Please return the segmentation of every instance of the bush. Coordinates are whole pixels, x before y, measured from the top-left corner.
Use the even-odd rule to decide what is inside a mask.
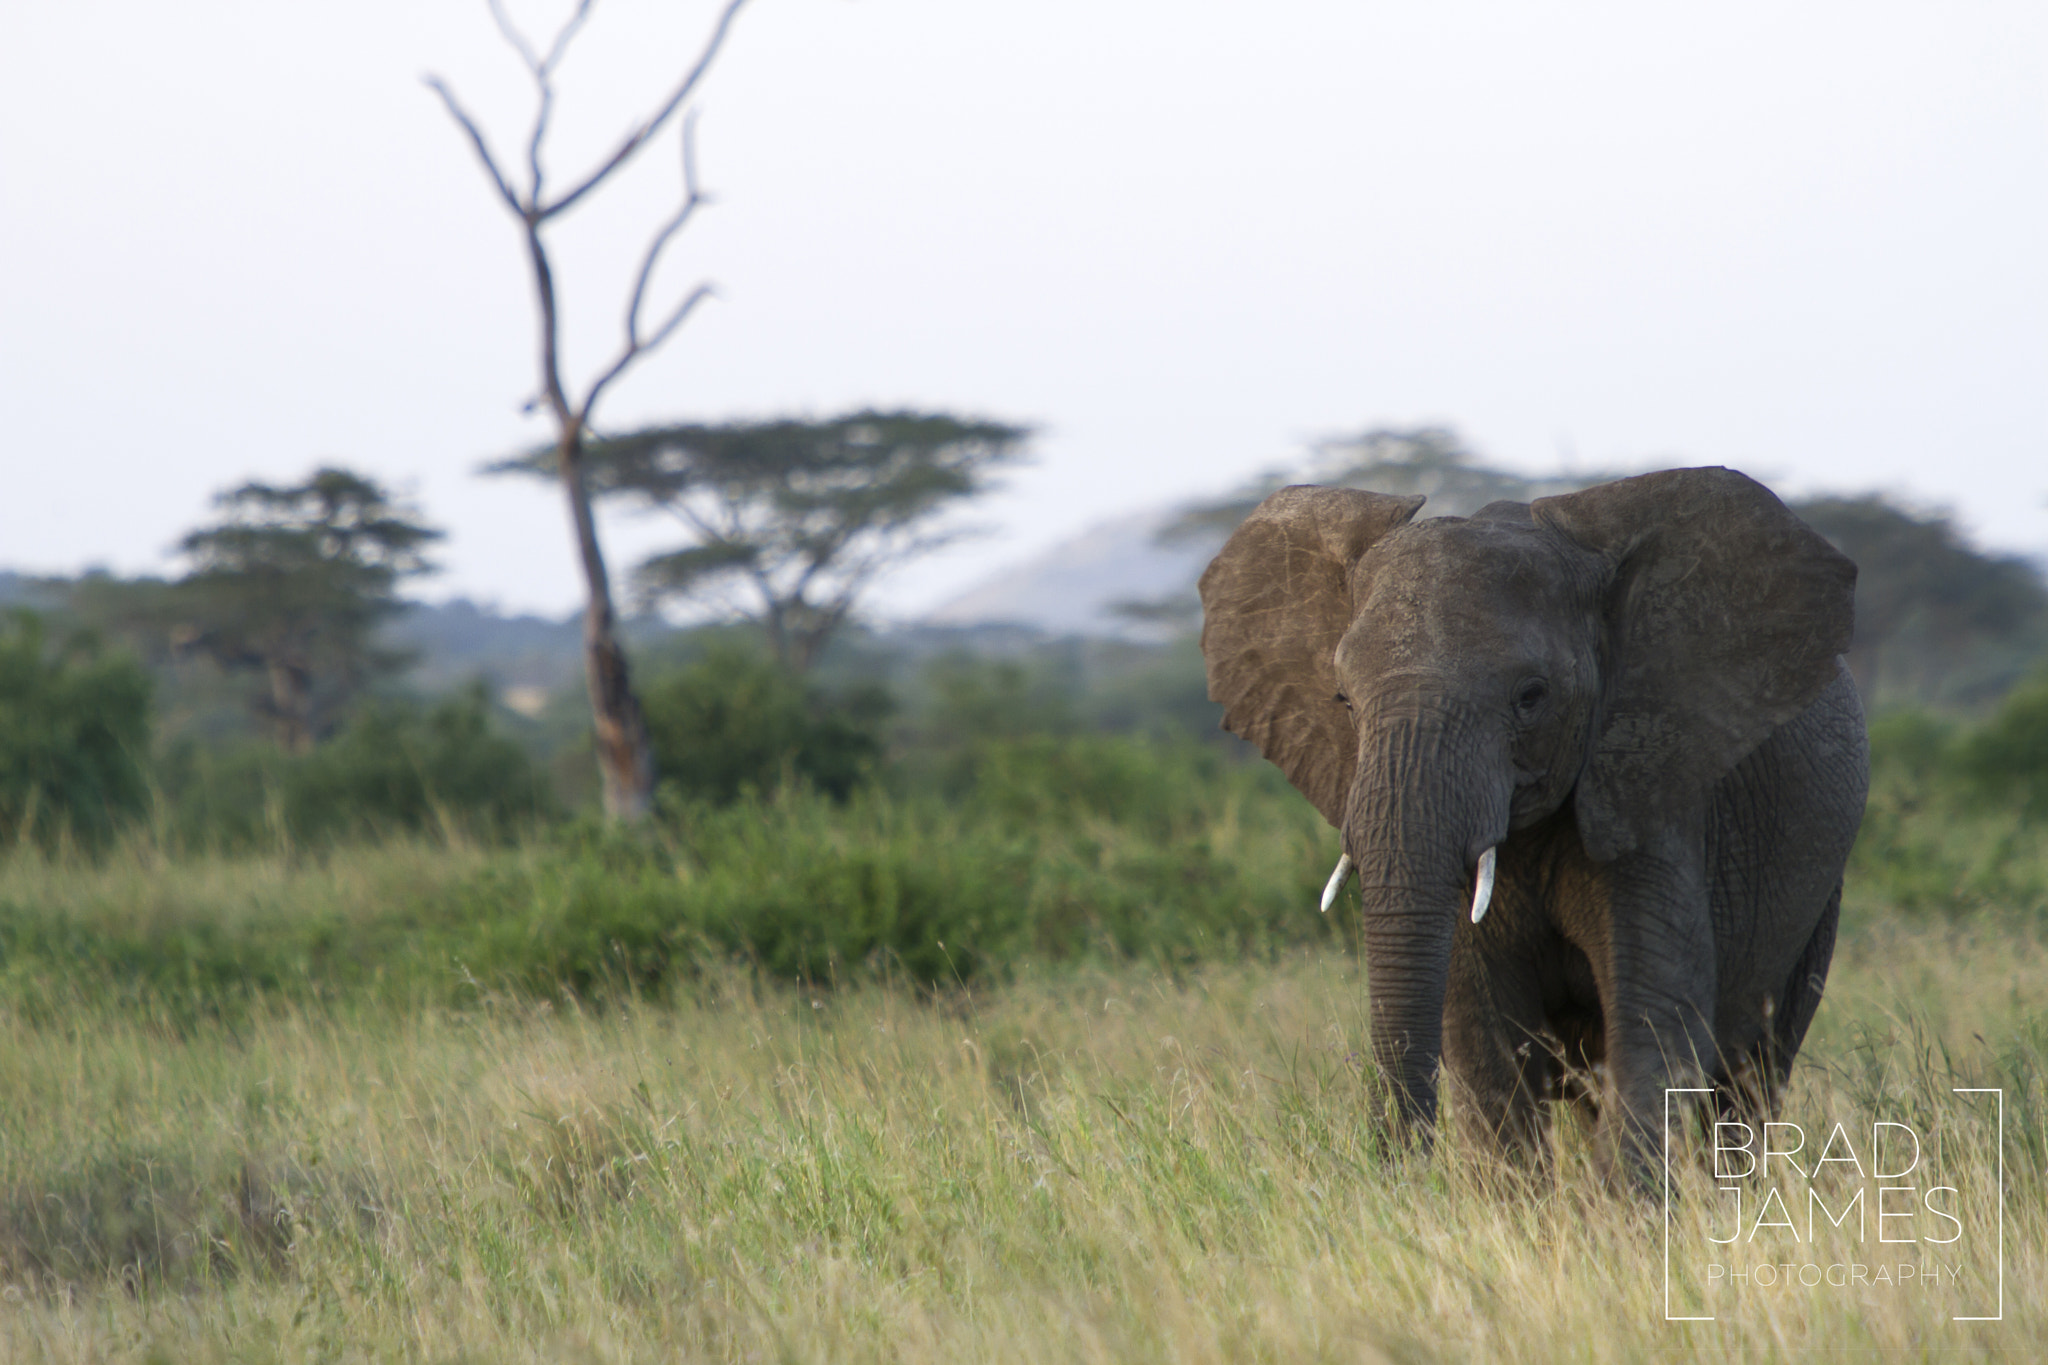
[[[1995,907],[2029,911],[2042,908],[2048,893],[2048,866],[2038,834],[2027,826],[2045,812],[2041,799],[2042,768],[2029,757],[2028,718],[2040,703],[2018,693],[1989,723],[1973,728],[1920,712],[1895,713],[1873,722],[1869,730],[1872,770],[1870,797],[1847,875],[1851,902],[1874,902],[1910,912],[1968,914]]]
[[[790,672],[757,655],[726,646],[646,687],[642,703],[661,786],[678,798],[728,804],[748,793],[770,793],[794,778],[840,801],[872,773],[882,756],[880,729],[892,706],[880,688],[861,688],[841,698],[830,697]]]
[[[276,860],[224,879],[220,865],[108,867],[84,874],[62,868],[0,864],[0,1004],[31,1012],[74,991],[141,1005],[172,1020],[235,1012],[273,995],[464,1003],[486,994],[664,992],[742,962],[769,978],[827,984],[884,976],[937,987],[1000,981],[1031,962],[1148,960],[1170,966],[1263,956],[1291,946],[1342,940],[1355,930],[1355,900],[1324,916],[1314,908],[1336,841],[1310,806],[1261,769],[1130,744],[1109,748],[1079,744],[987,752],[987,786],[962,796],[860,789],[841,802],[804,787],[721,805],[691,804],[681,820],[621,828],[587,818],[552,827],[515,847],[444,853],[401,841],[349,848],[317,861]],[[1017,817],[1067,790],[1073,811],[1043,823]]]
[[[1059,738],[1044,736],[982,742],[968,746],[948,765],[942,790],[949,797],[1017,826],[1062,828],[1092,819],[1164,836],[1204,819],[1228,764],[1216,748],[1189,742],[1150,742],[1123,736],[1096,735]],[[1259,783],[1265,774],[1256,771],[1239,779]]]
[[[478,683],[424,711],[412,705],[390,703],[368,706],[340,735],[291,767],[285,789],[286,819],[299,837],[321,838],[395,830],[458,829],[475,834],[504,836],[549,815],[552,807],[543,780],[521,745],[491,730],[485,687]]]
[[[1902,786],[1921,792],[1948,785],[1953,776],[1951,754],[1958,733],[1954,722],[1920,711],[1901,711],[1873,720],[1868,727],[1873,786]]]
[[[102,658],[90,637],[78,636],[59,649],[50,648],[39,616],[18,610],[0,628],[0,837],[10,841],[34,838],[46,843],[70,833],[92,844],[105,839],[123,818],[143,808],[148,792],[142,763],[150,741],[152,684],[139,665],[125,658]]]
[[[1971,786],[1980,802],[2012,808],[2027,820],[2038,821],[2048,816],[2048,673],[2041,673],[2009,695],[1991,720],[1964,737],[1956,747],[1954,760],[1957,773]]]
[[[555,811],[544,778],[518,743],[492,731],[486,694],[480,684],[425,708],[408,702],[380,702],[364,708],[338,736],[303,756],[288,756],[265,744],[209,751],[188,742],[167,754],[160,770],[174,834],[187,846],[231,849],[291,841],[327,845],[350,839],[414,830],[504,838]]]
[[[461,887],[451,887],[401,937],[409,958],[459,963],[481,983],[543,994],[563,985],[585,996],[623,989],[658,991],[738,960],[776,979],[826,983],[890,975],[933,986],[1001,980],[1023,963],[1138,958],[1172,964],[1253,956],[1347,932],[1348,918],[1316,914],[1314,897],[1329,864],[1319,820],[1304,802],[1257,802],[1248,818],[1238,809],[1243,787],[1234,780],[1211,787],[1212,804],[1232,813],[1164,834],[1105,820],[1086,828],[1034,827],[1000,817],[985,805],[862,790],[842,804],[808,790],[696,808],[679,824],[634,832],[579,822],[523,857],[496,859]]]

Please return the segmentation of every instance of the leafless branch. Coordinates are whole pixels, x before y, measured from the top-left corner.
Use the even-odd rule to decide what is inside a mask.
[[[715,293],[714,287],[706,283],[699,285],[686,296],[656,330],[643,341],[629,336],[627,344],[611,366],[602,373],[589,389],[582,405],[585,421],[605,388],[642,355],[660,347],[700,303]]]
[[[542,197],[544,182],[541,151],[550,124],[555,93],[552,77],[569,44],[591,11],[595,0],[580,0],[575,9],[556,34],[545,57],[539,56],[503,10],[501,0],[487,0],[489,10],[501,34],[519,55],[535,81],[538,94],[537,110],[528,149],[530,180],[529,205],[537,205]]]
[[[714,28],[694,64],[655,115],[629,134],[612,154],[574,188],[545,207],[535,204],[537,221],[544,221],[565,211],[607,178],[630,158],[669,120],[691,95],[725,40],[734,19],[747,0],[728,0]]]
[[[530,177],[529,204],[538,205],[543,192],[544,176],[541,155],[544,140],[551,118],[554,95],[552,82],[543,76],[538,76],[539,96],[533,130],[528,149],[528,162]]]
[[[642,352],[659,348],[702,301],[716,294],[715,287],[708,283],[698,285],[639,347]]]
[[[549,49],[547,56],[541,64],[541,69],[551,74],[555,66],[560,62],[570,42],[582,26],[593,6],[595,0],[579,0],[576,9],[558,32]]]
[[[523,35],[511,21],[499,0],[487,0],[487,8],[502,37],[513,47],[530,71],[539,72],[541,68],[541,60],[528,43]]]
[[[661,253],[669,242],[688,222],[698,207],[707,202],[699,187],[694,149],[696,113],[692,110],[684,119],[682,130],[682,161],[685,193],[682,205],[655,235],[645,253],[638,272],[625,318],[626,339],[629,347],[637,345],[639,338],[639,318],[646,290]]]
[[[528,217],[527,210],[506,180],[480,129],[440,78],[430,75],[424,78],[425,84],[439,95],[450,114],[467,134],[479,159],[490,176],[500,196],[515,214],[523,218]]]
[[[686,498],[667,502],[664,506],[673,514],[681,518],[706,541],[722,541],[734,538],[729,530],[718,528],[704,518]]]

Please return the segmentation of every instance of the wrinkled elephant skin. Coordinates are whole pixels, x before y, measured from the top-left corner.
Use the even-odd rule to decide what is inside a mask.
[[[1864,807],[1868,756],[1859,701],[1839,657],[1851,639],[1855,567],[1759,484],[1732,470],[1665,470],[1527,504],[1496,502],[1468,518],[1415,519],[1424,500],[1341,488],[1291,487],[1272,495],[1237,529],[1203,577],[1203,652],[1225,726],[1259,746],[1337,829],[1359,881],[1374,1058],[1393,1087],[1401,1127],[1424,1137],[1434,1126],[1441,1061],[1462,1130],[1508,1153],[1542,1150],[1545,1097],[1575,1092],[1599,1111],[1602,1155],[1642,1179],[1654,1168],[1666,1086],[1712,1085],[1722,1111],[1768,1115],[1815,1011],[1831,956],[1845,863]],[[1490,896],[1473,898],[1482,859],[1493,876]]]

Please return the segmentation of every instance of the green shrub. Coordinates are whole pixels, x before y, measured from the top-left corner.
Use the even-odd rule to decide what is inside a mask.
[[[300,837],[325,838],[372,831],[444,829],[452,824],[468,833],[503,834],[526,826],[549,813],[550,804],[542,778],[520,744],[491,730],[486,692],[480,683],[425,708],[389,702],[366,707],[341,734],[289,769],[285,802],[287,821]]]
[[[1870,724],[1871,791],[1847,875],[1851,903],[1876,904],[1916,913],[1968,914],[1994,907],[2034,911],[2048,898],[2048,858],[2038,832],[2028,826],[2043,810],[2029,804],[2027,700],[2019,694],[1989,723],[1974,728],[1921,712],[1894,713]]]
[[[729,804],[749,792],[770,793],[791,779],[805,782],[836,799],[844,799],[878,765],[883,751],[879,731],[891,708],[886,694],[875,688],[860,689],[842,698],[833,698],[765,658],[728,646],[650,684],[641,701],[661,785],[674,797]]]
[[[1018,826],[1064,827],[1093,819],[1164,835],[1205,817],[1228,764],[1215,748],[1188,742],[1151,742],[1123,736],[1089,735],[1064,737],[1040,736],[975,743],[956,755],[945,776],[943,789],[950,798],[970,802],[974,808]],[[1263,774],[1245,774],[1255,784]]]
[[[923,697],[916,724],[918,744],[932,750],[955,751],[989,741],[1071,734],[1078,726],[1072,699],[1081,689],[1079,670],[1072,662],[1053,655],[1030,660],[986,659],[962,652],[935,657],[926,667],[920,680]]]
[[[1901,711],[1871,721],[1868,728],[1873,785],[1903,786],[1924,792],[1946,785],[1952,775],[1951,752],[1957,738],[1957,727],[1952,721],[1922,711]]]
[[[2048,673],[2039,674],[2009,695],[1991,719],[1964,737],[1955,750],[1955,768],[1982,802],[2010,808],[2032,822],[2048,817]]]
[[[500,837],[517,832],[554,811],[545,780],[520,744],[492,731],[487,700],[480,684],[426,707],[406,702],[376,702],[363,709],[339,735],[304,756],[288,756],[265,744],[210,751],[185,743],[166,755],[160,771],[172,829],[185,846],[229,849],[298,841],[330,846],[344,840],[410,831]]]
[[[1068,747],[992,746],[984,753],[985,787],[959,796],[860,788],[842,802],[803,786],[723,804],[671,802],[670,819],[627,830],[587,818],[547,828],[515,846],[436,854],[414,842],[364,843],[308,858],[73,872],[54,865],[0,863],[0,1003],[26,1010],[77,989],[184,1019],[240,1011],[271,995],[469,1002],[493,994],[664,992],[739,961],[769,978],[828,984],[883,976],[940,986],[1001,980],[1028,963],[1146,960],[1170,966],[1264,956],[1289,946],[1347,938],[1356,902],[1326,917],[1314,909],[1336,842],[1312,808],[1259,769],[1165,748],[1073,742]]]
[[[842,804],[808,790],[677,809],[681,820],[639,833],[579,822],[523,858],[496,860],[432,916],[452,937],[424,926],[407,939],[410,950],[458,958],[475,979],[542,991],[564,984],[582,994],[620,988],[662,989],[711,965],[744,960],[773,978],[827,983],[882,973],[934,985],[1001,979],[1023,962],[1138,958],[1174,963],[1260,954],[1346,932],[1348,920],[1315,913],[1315,892],[1327,870],[1329,841],[1313,811],[1297,798],[1275,799],[1244,772],[1220,772],[1200,791],[1207,811],[1177,822],[1143,812],[1040,824],[1008,817],[997,802],[861,790]]]
[[[38,615],[16,610],[0,628],[0,839],[49,841],[69,833],[90,843],[102,841],[122,820],[143,807],[148,792],[143,769],[151,728],[151,683],[141,666],[126,658],[101,656],[90,637],[77,637],[60,648],[51,648]]]

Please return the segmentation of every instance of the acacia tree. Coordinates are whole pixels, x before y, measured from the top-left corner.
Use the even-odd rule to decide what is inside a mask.
[[[1915,515],[1874,494],[1851,497],[1820,497],[1792,504],[1792,510],[1857,563],[1856,631],[1847,659],[1866,705],[1902,689],[1916,692],[1923,703],[1935,700],[1951,677],[1980,661],[1985,647],[2013,641],[2048,618],[2048,589],[2035,567],[2018,556],[1987,554],[1975,549],[1945,515]],[[2026,663],[2014,658],[2001,676],[1976,679],[1989,692],[2009,684]]]
[[[373,481],[343,469],[319,468],[302,484],[278,486],[252,482],[217,496],[224,520],[186,535],[179,547],[194,569],[157,600],[157,609],[169,613],[171,643],[210,656],[225,669],[259,671],[267,684],[255,707],[272,722],[280,746],[293,754],[308,751],[329,720],[372,678],[403,663],[403,657],[375,647],[374,629],[403,606],[395,593],[398,580],[428,571],[423,549],[443,534],[421,523]]]
[[[623,169],[681,113],[717,54],[745,0],[726,0],[695,60],[653,115],[628,132],[607,156],[559,190],[549,186],[542,156],[556,96],[555,77],[569,46],[587,19],[596,0],[580,0],[544,50],[537,49],[509,19],[498,0],[487,1],[500,33],[524,63],[535,85],[536,103],[522,170],[510,175],[475,121],[438,76],[426,79],[468,138],[498,197],[520,224],[536,291],[540,389],[534,405],[545,409],[555,426],[554,473],[566,498],[587,593],[584,628],[586,673],[607,815],[615,819],[638,820],[650,809],[654,776],[651,746],[618,635],[612,594],[591,505],[585,455],[593,414],[604,391],[635,363],[668,340],[711,291],[707,283],[692,288],[650,327],[644,319],[651,278],[665,249],[705,201],[697,182],[692,117],[680,118],[681,203],[652,236],[641,257],[625,312],[622,343],[578,393],[563,375],[557,284],[545,230]]]
[[[995,470],[1020,458],[1028,427],[928,413],[861,411],[829,419],[658,426],[589,443],[584,451],[587,480],[594,496],[628,500],[675,515],[690,533],[688,546],[644,561],[635,575],[638,591],[652,603],[694,597],[738,584],[751,599],[743,613],[761,621],[776,659],[795,672],[807,672],[878,573],[946,543],[959,531],[934,527],[935,518],[949,506],[986,490]],[[546,450],[491,466],[491,471],[552,476],[555,453]]]

